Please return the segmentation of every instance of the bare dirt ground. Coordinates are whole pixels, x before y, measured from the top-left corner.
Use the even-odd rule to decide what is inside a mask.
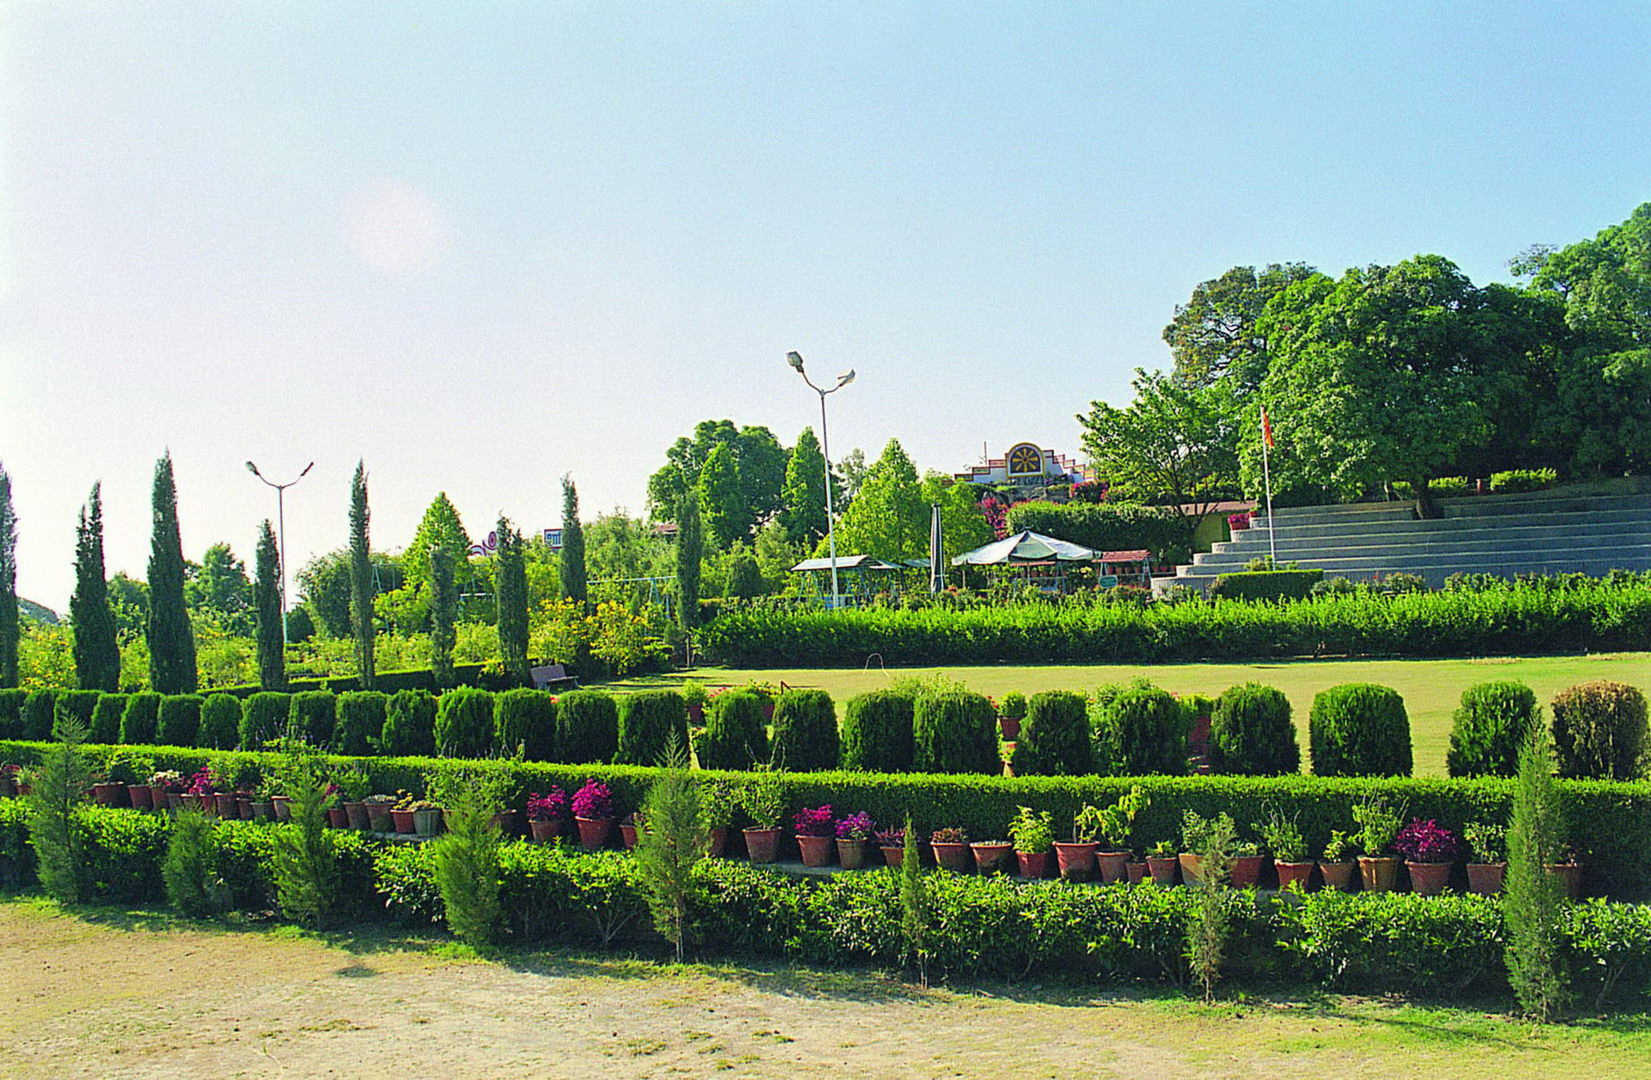
[[[869,973],[823,973],[787,967],[684,967],[566,953],[513,954],[486,961],[432,938],[400,939],[386,932],[318,937],[279,928],[233,929],[110,910],[63,911],[43,900],[0,901],[0,1077],[477,1077],[993,1077],[1315,1077],[1343,1075],[1478,1077],[1512,1068],[1539,1069],[1545,1077],[1651,1078],[1651,1031],[1643,1016],[1568,1028],[1532,1028],[1494,1015],[1337,998],[1300,1002],[1254,999],[1207,1008],[1176,998],[1084,995],[1064,986],[921,988]]]

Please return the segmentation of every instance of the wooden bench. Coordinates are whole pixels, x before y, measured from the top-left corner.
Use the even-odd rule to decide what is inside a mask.
[[[567,675],[564,664],[552,664],[532,667],[530,672],[534,688],[539,690],[576,688],[578,684],[576,677]]]

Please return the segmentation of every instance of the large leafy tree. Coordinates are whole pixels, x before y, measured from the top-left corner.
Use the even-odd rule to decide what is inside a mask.
[[[761,426],[736,427],[731,420],[701,420],[691,436],[680,437],[666,452],[667,462],[648,479],[648,498],[651,515],[657,520],[671,520],[679,507],[682,496],[693,490],[703,490],[702,474],[719,448],[728,450],[731,478],[719,487],[726,495],[716,510],[735,531],[734,539],[747,539],[755,528],[786,507],[783,490],[790,456],[768,428]],[[711,531],[711,515],[702,503],[706,531]]]
[[[931,471],[921,480],[920,491],[925,509],[938,504],[941,514],[943,554],[948,563],[952,557],[991,542],[994,538],[993,529],[982,512],[975,488],[969,484],[956,482],[951,477]],[[920,557],[928,557],[927,540]]]
[[[275,532],[269,520],[265,519],[261,524],[255,551],[254,609],[257,633],[257,651],[260,685],[264,690],[275,691],[284,689],[286,684],[284,641],[280,588],[280,559]]]
[[[577,489],[570,477],[563,477],[562,542],[559,564],[559,572],[562,595],[583,607],[588,601],[588,587],[585,537],[579,514],[579,506]]]
[[[1217,278],[1196,285],[1187,303],[1177,305],[1172,319],[1161,335],[1173,354],[1175,379],[1189,386],[1206,387],[1225,382],[1233,399],[1241,401],[1258,388],[1268,368],[1268,343],[1258,327],[1259,319],[1268,302],[1291,284],[1311,277],[1314,271],[1303,263],[1275,263],[1258,270],[1251,266],[1233,267]]]
[[[779,518],[789,540],[813,545],[826,531],[826,463],[820,445],[811,428],[804,428],[799,436],[786,467],[782,493],[783,506]]]
[[[73,650],[78,684],[81,689],[113,692],[119,688],[120,660],[114,616],[109,602],[105,566],[100,484],[94,484],[87,505],[81,509],[78,521],[75,566],[77,583],[69,605],[74,638]]]
[[[363,690],[372,690],[376,676],[374,651],[375,641],[374,605],[375,585],[370,554],[368,484],[363,462],[359,461],[352,480],[349,515],[350,537],[350,607],[360,685]]]
[[[4,467],[0,465],[0,688],[15,688],[18,684],[18,654],[20,638],[19,608],[16,587],[16,559],[17,521],[13,505],[11,480]]]
[[[186,601],[191,612],[202,613],[215,620],[226,633],[238,636],[249,636],[253,630],[253,586],[247,575],[244,562],[236,557],[227,543],[219,542],[207,548],[198,567],[192,568],[185,586]]]
[[[346,546],[313,558],[298,570],[296,576],[302,601],[320,624],[320,629],[325,636],[337,638],[350,636],[354,620],[351,613],[351,550]],[[399,590],[403,581],[401,559],[387,552],[370,552],[373,577],[378,589],[384,591]]]
[[[528,595],[523,538],[509,519],[501,515],[496,525],[497,541],[496,591],[498,614],[498,631],[503,664],[508,677],[523,686],[531,683],[528,654],[529,642]]]
[[[704,529],[714,549],[723,550],[745,534],[749,525],[749,518],[740,488],[735,455],[728,445],[718,445],[701,471],[695,488]]]
[[[393,621],[398,629],[410,633],[428,629],[432,620],[431,569],[430,551],[437,547],[447,550],[460,593],[474,591],[476,586],[468,558],[471,541],[457,510],[444,492],[440,492],[427,508],[412,540],[402,554],[403,580],[401,587],[378,597],[375,606],[378,614]]]
[[[915,467],[897,440],[891,439],[877,460],[868,469],[857,496],[835,527],[838,555],[867,554],[890,560],[925,556],[928,549],[929,504],[924,497]]]
[[[184,596],[185,570],[177,512],[176,489],[172,462],[169,452],[156,463],[152,493],[152,535],[147,577],[150,593],[147,633],[150,658],[150,679],[154,691],[165,694],[194,693],[198,681],[195,642]]]

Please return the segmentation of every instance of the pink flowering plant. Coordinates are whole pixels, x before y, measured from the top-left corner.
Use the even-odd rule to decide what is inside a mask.
[[[794,816],[795,833],[799,836],[833,836],[835,832],[835,825],[832,807],[828,804],[815,808],[802,808]]]
[[[1251,516],[1249,512],[1240,512],[1228,516],[1227,520],[1229,525],[1230,529],[1236,531],[1249,529],[1251,526]]]
[[[200,796],[214,794],[216,781],[209,767],[204,765],[190,777],[185,790],[187,794]]]
[[[897,827],[875,831],[874,835],[877,844],[881,847],[903,846],[905,839],[905,829]]]
[[[612,818],[614,814],[611,792],[606,784],[590,779],[574,795],[572,801],[572,810],[576,818],[597,819]]]
[[[1451,863],[1461,855],[1461,842],[1456,833],[1434,820],[1413,819],[1399,833],[1393,844],[1394,849],[1408,861],[1422,863]]]
[[[566,814],[568,803],[566,795],[560,787],[553,786],[548,793],[530,793],[525,806],[527,816],[530,821],[548,822],[561,820]]]
[[[864,842],[872,836],[875,828],[873,820],[868,813],[862,811],[846,815],[836,823],[836,835],[838,839]]]

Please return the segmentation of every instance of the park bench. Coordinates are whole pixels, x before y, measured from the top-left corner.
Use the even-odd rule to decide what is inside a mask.
[[[564,664],[552,664],[532,667],[530,672],[534,688],[539,690],[560,689],[572,689],[578,687],[577,678],[567,675]]]

